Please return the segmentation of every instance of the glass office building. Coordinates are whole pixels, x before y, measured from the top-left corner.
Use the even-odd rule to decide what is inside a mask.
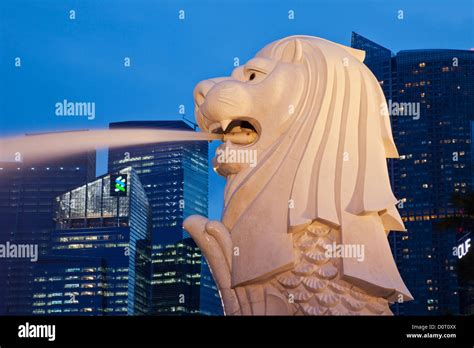
[[[392,67],[393,63],[392,58],[394,55],[390,50],[374,42],[373,42],[358,34],[353,32],[351,40],[351,45],[352,47],[364,50],[366,54],[364,62],[370,69],[377,78],[384,93],[387,99],[392,98],[392,78],[395,67]]]
[[[6,162],[0,162],[0,243],[29,244],[38,246],[39,261],[49,250],[51,232],[54,228],[53,214],[55,197],[64,192],[95,178],[95,150],[63,158],[38,162],[24,153],[17,157],[18,161]],[[2,259],[0,261],[0,314],[15,315],[25,315],[31,313],[31,290],[34,263],[24,259]],[[27,136],[36,136],[32,134]]]
[[[150,144],[109,150],[109,172],[113,173],[127,166],[133,167],[139,176],[146,192],[151,206],[153,235],[152,267],[153,271],[152,286],[152,304],[151,313],[155,315],[165,315],[222,314],[222,308],[216,287],[207,265],[199,249],[182,228],[182,223],[186,217],[195,214],[207,216],[208,212],[208,143],[204,141],[187,141]],[[183,121],[131,121],[110,124],[110,129],[125,128],[144,128],[193,131],[193,129]]]
[[[462,50],[434,49],[401,51],[394,55],[387,49],[353,32],[352,46],[367,51],[365,64],[370,68],[381,84],[389,104],[389,110],[396,108],[399,115],[392,115],[391,120],[394,138],[401,158],[389,161],[389,169],[394,193],[401,201],[398,208],[407,228],[408,233],[393,233],[389,236],[393,252],[399,269],[415,300],[402,304],[396,304],[393,309],[396,314],[456,314],[460,312],[457,272],[457,257],[452,253],[460,234],[457,230],[440,228],[439,222],[448,217],[461,213],[452,203],[453,193],[466,193],[473,190],[472,121],[474,117],[474,51]]]
[[[56,230],[52,233],[51,250],[48,257],[39,262],[34,280],[33,305],[33,314],[76,315],[141,315],[148,314],[150,297],[151,257],[151,218],[148,200],[138,177],[130,167],[120,171],[119,180],[123,178],[124,195],[114,197],[114,176],[106,175],[57,197],[56,220]]]
[[[155,315],[184,314],[200,314],[201,289],[200,285],[201,281],[201,263],[202,255],[190,237],[182,240],[172,243],[162,243],[153,245],[153,276],[152,280],[153,288],[153,310]]]

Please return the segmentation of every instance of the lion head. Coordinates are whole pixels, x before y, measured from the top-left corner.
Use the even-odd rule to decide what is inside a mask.
[[[349,280],[370,284],[374,288],[395,289],[409,295],[400,278],[391,254],[385,233],[391,230],[405,230],[395,206],[397,201],[391,190],[387,168],[386,158],[398,157],[392,134],[384,95],[375,77],[363,63],[365,52],[309,36],[293,36],[270,43],[243,66],[236,68],[230,77],[211,79],[199,83],[195,90],[196,118],[201,130],[208,132],[223,133],[225,141],[217,150],[255,152],[256,164],[214,160],[215,171],[227,177],[224,207],[223,222],[231,232],[234,246],[239,251],[233,260],[232,282],[234,286],[263,279],[277,272],[290,268],[293,262],[292,232],[304,227],[316,220],[341,229],[344,243],[369,243],[372,249],[365,265],[354,264],[352,260],[344,260],[344,273]]]

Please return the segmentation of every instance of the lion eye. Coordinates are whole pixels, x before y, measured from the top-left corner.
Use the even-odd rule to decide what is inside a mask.
[[[249,77],[249,79],[250,81],[254,79],[256,76],[256,74],[255,73],[251,73]]]

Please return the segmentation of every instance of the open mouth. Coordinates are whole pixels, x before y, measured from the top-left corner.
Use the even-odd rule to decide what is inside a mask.
[[[229,141],[235,144],[242,145],[249,145],[255,143],[258,139],[259,135],[258,128],[259,130],[258,124],[255,120],[251,119],[246,119],[244,120],[224,120],[210,125],[209,129],[211,133],[220,134],[224,135],[222,139],[224,142]]]

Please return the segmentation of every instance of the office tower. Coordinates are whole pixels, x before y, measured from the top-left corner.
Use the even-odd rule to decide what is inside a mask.
[[[456,265],[458,261],[453,252],[460,232],[453,228],[441,228],[440,221],[461,213],[451,201],[454,193],[464,194],[473,190],[473,171],[472,132],[471,123],[474,117],[474,51],[443,49],[425,49],[401,51],[395,54],[383,47],[353,32],[352,46],[367,51],[366,64],[380,81],[386,95],[389,107],[394,138],[401,158],[389,161],[389,169],[395,197],[402,200],[398,207],[408,233],[393,233],[389,236],[393,252],[399,269],[415,300],[407,303],[397,304],[393,308],[396,314],[459,314],[459,296]],[[386,72],[381,67],[391,67],[391,77]],[[391,87],[391,93],[387,93],[387,82]]]
[[[17,161],[7,162],[0,162],[0,243],[25,244],[37,245],[40,259],[46,254],[49,247],[50,234],[54,227],[53,215],[54,209],[54,198],[58,195],[95,177],[95,151],[57,159],[44,161],[38,161],[24,153],[17,156]],[[24,259],[2,259],[0,261],[0,314],[14,315],[31,314],[31,285],[34,263]],[[36,136],[32,134],[27,136]]]
[[[200,314],[201,286],[200,288],[201,281],[202,255],[191,238],[185,238],[178,241],[166,243],[158,243],[153,245],[153,298],[152,309],[154,315],[167,315]]]
[[[373,42],[358,34],[353,31],[351,41],[351,46],[355,48],[364,50],[366,54],[364,61],[364,64],[368,66],[372,72],[377,78],[384,93],[387,99],[392,98],[392,83],[393,71],[392,66],[393,62],[392,59],[393,53],[388,49],[374,42]]]
[[[191,141],[189,142],[173,142],[144,145],[109,150],[109,172],[113,173],[127,166],[132,166],[139,176],[149,199],[152,212],[153,241],[152,262],[153,275],[152,282],[152,305],[151,314],[162,315],[222,314],[222,308],[215,284],[199,249],[182,228],[182,223],[186,217],[196,213],[207,217],[208,211],[208,143],[204,141]],[[129,121],[109,124],[111,129],[126,128],[144,128],[193,131],[184,121]]]
[[[57,197],[56,218],[56,230],[52,233],[51,250],[48,257],[38,263],[34,279],[33,306],[33,314],[74,315],[141,315],[148,314],[150,296],[151,262],[151,218],[148,200],[138,177],[131,167],[121,170],[117,176],[106,175]]]

